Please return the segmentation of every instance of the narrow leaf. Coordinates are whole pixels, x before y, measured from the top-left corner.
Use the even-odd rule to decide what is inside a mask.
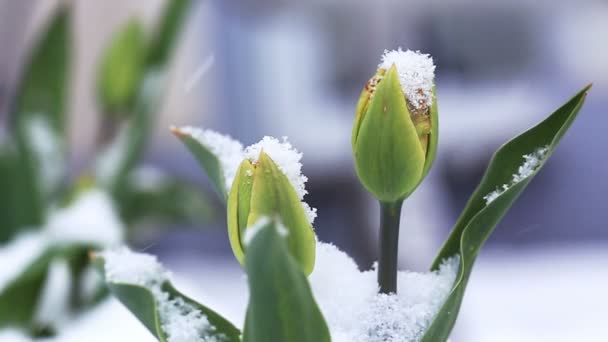
[[[144,151],[147,140],[152,131],[156,112],[160,106],[165,87],[169,57],[174,48],[190,5],[190,1],[184,0],[171,0],[164,11],[156,34],[149,44],[146,55],[146,62],[135,100],[132,114],[127,123],[123,125],[115,138],[105,149],[98,161],[96,172],[102,184],[110,188],[115,198],[119,199],[124,195],[123,190],[130,172],[136,165]]]
[[[276,224],[271,222],[257,233],[247,248],[245,259],[245,267],[248,277],[250,292],[250,297],[244,333],[243,342],[252,342],[287,341],[294,342],[329,342],[331,339],[328,327],[313,297],[307,280],[299,265],[289,252],[286,243],[277,231]]]
[[[53,15],[49,23],[41,32],[25,64],[11,112],[11,120],[15,132],[21,171],[24,181],[21,191],[28,197],[24,204],[30,213],[28,225],[38,225],[43,222],[45,202],[52,193],[58,190],[64,168],[66,131],[65,124],[66,104],[68,87],[70,51],[70,9],[62,6]]]
[[[170,281],[164,281],[156,288],[129,283],[122,283],[110,281],[106,277],[106,283],[111,293],[125,305],[160,342],[168,342],[168,334],[166,330],[167,321],[179,319],[183,319],[192,324],[194,315],[192,309],[196,310],[206,318],[211,327],[203,331],[198,332],[200,338],[213,338],[218,341],[225,342],[240,342],[240,330],[216,312],[184,295],[174,288]],[[95,258],[95,263],[104,275],[105,262],[102,256]],[[171,306],[171,312],[166,308]],[[181,315],[181,317],[174,316]]]
[[[447,240],[435,260],[432,269],[437,269],[443,259],[456,255],[460,255],[460,268],[459,275],[453,286],[452,291],[435,319],[421,341],[426,342],[446,341],[455,323],[473,265],[479,251],[498,223],[531,180],[540,170],[576,117],[584,102],[589,86],[587,86],[545,120],[502,146],[494,155],[479,185],[473,194]],[[518,169],[522,163],[522,156],[529,154],[542,147],[547,147],[545,155],[538,166],[525,178],[514,180],[513,175],[520,173]],[[500,191],[496,198],[488,204],[484,197],[496,190]],[[502,188],[503,183],[507,185],[507,189]]]
[[[241,144],[228,136],[222,135],[212,131],[204,130],[191,127],[170,127],[173,134],[180,139],[193,155],[203,169],[207,174],[215,190],[219,195],[225,204],[228,198],[229,190],[232,185],[233,179],[243,158],[243,148]],[[236,162],[237,164],[231,165]]]
[[[169,0],[164,10],[157,30],[154,36],[148,53],[147,62],[150,67],[154,68],[165,65],[170,58],[181,30],[191,4],[191,0]]]

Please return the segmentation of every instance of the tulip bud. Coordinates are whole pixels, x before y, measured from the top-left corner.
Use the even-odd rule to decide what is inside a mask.
[[[228,197],[228,229],[230,242],[233,252],[241,264],[244,262],[244,255],[246,247],[246,230],[251,228],[258,220],[264,217],[277,217],[282,222],[286,229],[286,239],[290,252],[299,263],[306,274],[310,274],[314,266],[316,238],[309,217],[298,194],[287,177],[268,154],[261,150],[256,160],[245,159],[240,165]]]
[[[98,97],[100,104],[106,112],[113,114],[126,111],[133,102],[142,76],[145,53],[145,40],[144,31],[139,21],[133,19],[126,24],[121,30],[114,35],[112,40],[104,52],[99,66],[97,83]]]
[[[434,94],[434,68],[432,59],[429,55],[399,49],[395,51],[386,51],[376,73],[368,82],[362,92],[357,105],[355,122],[352,135],[352,144],[357,174],[365,188],[382,202],[393,202],[404,199],[411,194],[428,172],[435,156],[437,144],[437,106]]]

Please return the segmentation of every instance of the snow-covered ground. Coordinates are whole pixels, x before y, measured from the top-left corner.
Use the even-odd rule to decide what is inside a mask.
[[[516,250],[484,253],[479,259],[470,282],[459,321],[451,342],[569,342],[573,341],[604,342],[608,340],[608,328],[605,324],[605,319],[608,315],[608,296],[605,292],[608,287],[608,250],[600,246],[594,247],[581,247],[574,248],[546,248],[535,252]],[[173,270],[175,283],[183,291],[220,312],[238,326],[242,326],[244,307],[247,301],[246,279],[235,260],[213,259],[202,262],[180,258],[164,258],[165,265]],[[90,314],[79,320],[52,342],[109,341],[156,341],[127,310],[114,300],[108,300]],[[15,342],[28,341],[20,338],[16,333],[0,333],[0,342]]]

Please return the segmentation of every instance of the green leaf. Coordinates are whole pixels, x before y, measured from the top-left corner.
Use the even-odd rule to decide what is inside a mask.
[[[157,33],[148,46],[146,62],[135,100],[133,109],[134,113],[130,115],[127,123],[122,125],[114,140],[107,146],[98,161],[96,173],[102,184],[109,188],[114,197],[119,200],[124,195],[123,191],[130,172],[136,165],[144,151],[145,145],[153,127],[156,112],[160,106],[164,93],[167,74],[167,65],[186,16],[191,1],[183,0],[172,0],[165,9]]]
[[[474,262],[481,248],[503,216],[532,179],[540,170],[576,117],[584,102],[589,86],[587,86],[546,119],[537,125],[507,143],[496,151],[480,183],[470,199],[450,235],[435,260],[432,269],[437,269],[444,259],[458,255],[460,259],[460,270],[451,292],[434,320],[421,341],[426,342],[446,341],[455,323]],[[486,205],[485,196],[498,188],[503,184],[510,184],[513,174],[518,174],[518,168],[522,163],[522,156],[531,153],[536,149],[547,145],[548,149],[546,156],[542,162],[529,177],[513,184],[492,202]]]
[[[148,66],[153,68],[164,67],[169,59],[175,47],[178,35],[181,30],[191,4],[191,0],[170,0],[165,8],[157,30],[154,35],[153,39],[148,50],[147,62]]]
[[[226,188],[226,181],[224,175],[225,174],[220,161],[218,157],[206,147],[189,134],[185,134],[176,128],[172,128],[173,133],[180,139],[193,155],[208,176],[211,182],[213,187],[225,204],[228,198],[228,192]]]
[[[145,40],[144,31],[140,22],[135,19],[131,19],[128,23],[121,28],[112,38],[108,46],[104,51],[99,67],[97,81],[98,101],[108,114],[116,114],[131,107],[137,92],[137,89],[141,82],[142,75],[145,58]]]
[[[124,196],[118,206],[121,211],[121,216],[126,223],[130,225],[152,220],[156,222],[161,221],[169,223],[206,223],[216,218],[217,214],[214,206],[204,193],[190,182],[166,175],[160,171],[139,169],[131,173]],[[146,175],[142,172],[160,172],[157,174]]]
[[[68,87],[70,52],[70,10],[62,5],[53,15],[51,21],[41,33],[27,59],[11,111],[11,120],[16,136],[17,145],[24,182],[21,190],[28,198],[23,204],[27,206],[30,216],[28,225],[38,226],[44,220],[45,203],[49,196],[60,187],[62,171],[64,167],[66,131],[65,124],[66,105]]]
[[[30,214],[30,194],[23,191],[27,186],[28,180],[22,171],[21,159],[12,144],[0,145],[0,190],[0,204],[0,238],[0,245],[10,240],[15,234],[29,226],[32,222],[32,218]]]
[[[329,342],[331,339],[328,327],[313,297],[307,280],[299,265],[289,252],[285,240],[277,233],[276,222],[271,222],[256,233],[248,247],[245,258],[245,267],[248,277],[250,296],[243,339],[244,342],[261,342],[278,341],[301,342]]]
[[[107,285],[111,293],[123,303],[141,322],[160,342],[167,342],[167,337],[161,326],[161,319],[156,298],[152,291],[145,287],[131,284],[108,282],[107,280]],[[215,329],[213,334],[219,341],[228,342],[236,342],[240,341],[240,331],[230,322],[214,311],[200,304],[188,297],[182,294],[173,287],[170,282],[167,281],[162,284],[162,291],[168,295],[168,300],[172,300],[179,299],[193,306],[206,316],[209,322]],[[103,258],[99,257],[95,263],[103,272]]]
[[[35,324],[34,320],[38,304],[48,273],[51,262],[56,259],[61,259],[65,260],[72,266],[79,261],[81,255],[91,249],[91,246],[79,245],[73,245],[69,246],[50,246],[36,258],[14,279],[9,282],[0,292],[0,328],[11,326],[15,327],[32,328]]]

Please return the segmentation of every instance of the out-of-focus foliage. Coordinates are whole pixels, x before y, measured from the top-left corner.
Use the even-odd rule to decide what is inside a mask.
[[[143,179],[136,167],[139,163],[162,100],[171,56],[187,15],[190,1],[169,0],[154,33],[148,37],[136,19],[130,21],[112,37],[100,59],[97,84],[98,101],[103,113],[103,125],[98,142],[101,157],[83,174],[71,179],[67,172],[68,158],[67,133],[69,124],[66,120],[72,49],[72,11],[69,4],[63,4],[53,14],[38,35],[25,63],[11,108],[9,124],[11,135],[0,144],[0,250],[19,247],[15,242],[27,232],[40,235],[40,241],[46,241],[49,213],[71,205],[86,191],[96,189],[108,194],[122,221],[130,228],[143,222],[166,225],[207,222],[212,216],[212,206],[205,196],[187,181],[155,171],[163,176],[160,182]],[[91,299],[82,294],[85,271],[90,267],[88,250],[106,247],[100,244],[72,242],[58,244],[54,241],[46,243],[37,255],[16,274],[0,285],[0,328],[10,326],[23,328],[34,335],[52,332],[53,326],[40,326],[37,315],[49,273],[49,265],[57,259],[69,265],[70,310],[74,313],[84,310],[96,301],[100,292]]]

